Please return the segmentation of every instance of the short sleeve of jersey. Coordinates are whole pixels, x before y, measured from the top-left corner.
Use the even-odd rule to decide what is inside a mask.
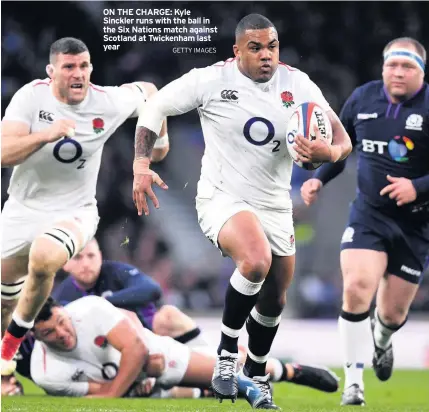
[[[125,315],[117,308],[105,299],[97,296],[87,296],[73,302],[66,306],[66,310],[72,315],[72,319],[76,316],[77,319],[81,315],[92,320],[93,331],[100,335],[106,336],[119,322],[125,318]]]
[[[212,78],[214,70],[210,67],[199,69],[193,69],[181,77],[173,81],[165,86],[149,98],[140,117],[139,126],[144,126],[159,135],[161,128],[163,118],[183,114],[204,104],[204,98],[207,88],[205,87]]]
[[[356,115],[356,106],[359,98],[361,94],[360,88],[356,88],[346,101],[341,110],[339,117],[351,139],[353,144],[355,144],[356,140],[355,130],[354,125],[354,119]]]
[[[65,396],[80,397],[88,395],[89,386],[89,382],[77,382],[72,380],[76,374],[77,368],[73,360],[68,361],[65,359],[61,359],[44,347],[42,343],[36,341],[31,358],[31,375],[34,382],[45,390],[49,395],[58,396]]]
[[[32,84],[27,84],[18,90],[13,97],[5,111],[5,116],[4,114],[3,120],[13,121],[17,121],[25,123],[31,126],[33,113],[34,93]]]
[[[303,95],[307,101],[316,103],[319,106],[325,111],[332,110],[329,104],[323,95],[323,94],[319,87],[311,80],[307,74],[303,73],[302,86],[304,93]]]
[[[146,91],[143,86],[137,83],[132,83],[126,86],[116,86],[106,87],[107,91],[111,95],[116,106],[122,117],[127,118],[138,117],[139,106],[143,104],[147,97]]]

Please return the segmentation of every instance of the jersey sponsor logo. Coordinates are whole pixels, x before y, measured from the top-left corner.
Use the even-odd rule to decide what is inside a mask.
[[[391,158],[397,162],[403,163],[409,160],[408,153],[414,149],[414,143],[409,137],[405,136],[396,136],[388,142],[384,141],[379,141],[367,139],[362,139],[362,151],[369,153],[373,153],[384,154],[386,149]]]
[[[423,122],[423,118],[421,115],[417,114],[412,114],[410,115],[409,115],[406,121],[406,124],[405,129],[418,131],[422,131]]]
[[[388,149],[389,153],[393,160],[402,163],[409,161],[408,152],[414,149],[414,142],[409,138],[405,136],[395,136],[388,144]]]
[[[347,227],[344,232],[341,241],[341,243],[349,243],[353,242],[354,233],[354,229],[351,227]]]
[[[92,120],[93,125],[93,129],[96,134],[98,134],[104,131],[104,120],[100,118],[96,118]]]
[[[94,339],[94,344],[99,347],[104,349],[105,348],[107,347],[108,342],[106,336],[100,336],[102,335],[98,336]]]
[[[238,95],[237,97],[238,91],[236,90],[222,90],[221,93],[222,102],[223,102],[237,101],[238,99]]]
[[[283,91],[280,96],[282,101],[282,103],[285,108],[288,108],[295,104],[294,100],[293,95],[291,92],[287,91]]]
[[[421,275],[421,271],[420,271],[413,269],[410,268],[404,265],[401,266],[401,271],[402,271],[410,275],[412,275],[418,277]]]
[[[378,118],[378,114],[376,113],[358,113],[357,115],[357,119],[361,120],[365,120]]]
[[[115,363],[111,362],[107,362],[102,365],[102,369],[101,370],[103,378],[107,380],[113,380],[116,376],[119,368],[118,367]]]
[[[54,120],[53,114],[49,112],[42,110],[40,110],[39,113],[39,121],[45,122],[48,123],[52,123]]]
[[[132,276],[136,276],[135,275],[139,274],[139,270],[136,268],[129,270],[129,274]]]

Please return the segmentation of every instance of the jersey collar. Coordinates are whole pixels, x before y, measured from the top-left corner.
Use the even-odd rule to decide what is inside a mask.
[[[255,82],[246,76],[239,70],[238,66],[238,62],[236,59],[235,62],[234,69],[236,73],[236,77],[239,81],[241,83],[248,86],[255,87],[259,89],[264,92],[269,92],[272,88],[275,83],[276,80],[278,75],[278,68],[272,77],[268,82],[262,83]]]

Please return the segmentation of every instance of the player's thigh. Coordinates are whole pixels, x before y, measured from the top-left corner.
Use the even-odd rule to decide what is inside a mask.
[[[210,386],[212,376],[216,361],[215,357],[196,351],[190,351],[189,362],[185,373],[180,383],[188,386],[201,387]]]
[[[387,324],[398,325],[404,321],[408,313],[410,307],[414,299],[419,287],[419,283],[412,283],[395,275],[390,274],[382,279],[377,295],[377,307],[383,319]]]
[[[341,251],[340,260],[343,279],[343,299],[346,311],[355,309],[353,308],[367,308],[370,304],[379,284],[380,280],[385,273],[387,266],[387,253],[378,251],[365,249],[345,249]]]
[[[27,208],[12,198],[8,198],[1,213],[1,228],[2,232],[1,253],[1,259],[10,262],[5,268],[9,274],[15,271],[13,267],[15,258],[24,259],[28,256],[31,245],[34,238],[34,234],[40,224],[42,213]],[[24,274],[28,272],[26,266],[25,271],[17,270]],[[3,272],[3,262],[2,264],[2,274]],[[2,279],[8,280],[2,276]]]
[[[99,218],[97,212],[93,209],[72,211],[68,213],[62,213],[52,218],[51,222],[46,222],[32,243],[30,251],[30,266],[37,269],[46,270],[50,272],[58,270],[70,259],[77,254],[88,242],[94,235],[97,227]]]
[[[195,328],[197,324],[191,318],[174,306],[170,305],[164,305],[155,313],[153,321],[153,332],[159,335],[164,336],[170,336],[174,338],[183,334]]]
[[[272,263],[269,272],[261,289],[261,290],[256,307],[259,313],[265,316],[278,316],[286,303],[286,292],[292,281],[295,268],[295,255],[289,256],[280,256],[272,255]]]
[[[262,226],[252,207],[246,203],[226,193],[214,188],[208,187],[205,191],[199,190],[199,196],[196,200],[196,205],[199,223],[203,232],[210,241],[221,250],[223,254],[231,257],[235,262],[239,266],[243,264],[253,267],[262,266],[267,272],[271,263],[271,252],[269,243]]]
[[[262,227],[270,245],[271,251],[273,255],[281,257],[287,257],[295,255],[296,251],[295,246],[295,234],[294,229],[292,209],[288,210],[281,210],[263,209],[259,208],[255,210],[256,214],[261,223]]]
[[[341,241],[341,265],[344,288],[344,296],[346,299],[354,296],[366,300],[371,300],[382,277],[386,272],[388,260],[387,252],[389,248],[390,234],[386,227],[375,214],[375,211],[369,208],[362,210],[362,206],[356,207],[354,203],[351,208],[348,225],[343,234]]]
[[[270,267],[271,263],[271,248],[260,221],[254,212],[248,211],[241,211],[229,218],[219,232],[218,241],[221,248],[224,253],[232,258],[236,263],[249,262],[253,266],[257,266],[260,261],[261,266],[266,266]]]
[[[183,380],[189,367],[191,356],[191,351],[189,347],[180,343],[169,337],[164,337],[158,339],[159,346],[158,350],[164,357],[165,368],[161,376],[157,380],[160,386],[167,389],[180,384]]]

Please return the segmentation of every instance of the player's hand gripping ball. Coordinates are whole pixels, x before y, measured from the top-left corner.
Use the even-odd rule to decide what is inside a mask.
[[[291,157],[296,165],[307,170],[313,170],[321,166],[322,163],[330,160],[330,146],[332,143],[332,127],[329,119],[325,112],[314,102],[304,103],[297,107],[290,117],[287,128],[286,137],[287,148]]]

